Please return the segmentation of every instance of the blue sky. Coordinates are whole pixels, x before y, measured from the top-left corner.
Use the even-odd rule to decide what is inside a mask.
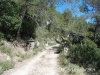
[[[64,5],[56,6],[56,10],[60,12],[60,13],[64,13],[62,12],[67,8],[71,9],[70,8],[70,5],[67,5],[66,3],[62,4]]]
[[[70,10],[72,10],[72,6],[75,6],[73,5],[77,6],[77,5],[82,3],[82,1],[81,1],[77,4],[78,3],[73,4],[63,3],[63,5],[57,6],[56,5],[56,10],[60,12],[61,13],[63,13],[64,10],[68,8]],[[76,10],[75,8],[76,12],[74,13],[78,16],[82,15],[82,14],[76,6]]]
[[[71,4],[64,3],[63,5],[57,6],[56,5],[56,10],[61,13],[63,13],[65,9],[69,8],[67,9],[71,10],[72,8]],[[74,14],[78,16],[85,15],[84,13],[80,12],[78,8],[76,8],[76,13]],[[86,19],[87,22],[91,22],[91,19]],[[78,3],[81,4],[82,4],[82,2]]]

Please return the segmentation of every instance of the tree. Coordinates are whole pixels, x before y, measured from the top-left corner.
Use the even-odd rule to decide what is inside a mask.
[[[24,0],[26,1],[22,1],[24,2],[22,10],[23,10],[20,17],[20,27],[18,29],[16,38],[18,38],[20,36],[21,26],[22,28],[22,23],[26,13],[27,9],[29,5],[38,6],[35,4],[31,4],[29,3],[34,1],[32,0]]]
[[[0,16],[0,31],[5,34],[3,35],[8,39],[10,40],[11,38],[16,36],[16,34],[15,36],[16,32],[18,29],[20,25],[20,16],[19,18],[20,10],[21,9],[20,6],[18,6],[15,2],[10,0],[5,0],[7,1],[2,0],[0,3],[0,12],[1,10],[0,14],[1,18]]]
[[[22,25],[23,20],[27,9],[28,3],[29,0],[25,0],[25,2],[22,13],[20,18],[21,22],[20,20],[20,25]],[[17,35],[16,37],[18,38],[20,34],[21,26],[18,28]]]
[[[97,31],[100,25],[100,15],[99,17],[100,13],[100,7],[99,3],[100,5],[100,0],[83,0],[83,5],[81,6],[82,8],[80,9],[84,9],[81,11],[86,12],[90,13],[87,15],[92,14],[90,16],[93,20],[95,24],[94,33],[94,39],[96,42],[96,37]]]
[[[20,36],[20,31],[22,26],[22,23],[27,9],[31,5],[31,6],[37,6],[37,7],[40,7],[40,9],[43,9],[43,8],[41,8],[41,7],[44,7],[44,1],[47,4],[47,6],[53,5],[52,4],[55,4],[56,2],[58,5],[59,3],[67,2],[67,3],[70,3],[73,2],[73,0],[38,0],[38,1],[35,0],[36,3],[39,3],[39,4],[34,4],[34,0],[25,0],[25,1],[23,1],[25,3],[23,4],[23,8],[22,9],[23,11],[22,11],[22,14],[21,14],[20,19],[22,20],[20,21],[20,27],[18,28],[18,31],[17,31],[17,37],[19,37]],[[77,0],[74,0],[74,1],[77,1]],[[40,7],[40,6],[42,6]],[[41,3],[41,4],[40,4]]]

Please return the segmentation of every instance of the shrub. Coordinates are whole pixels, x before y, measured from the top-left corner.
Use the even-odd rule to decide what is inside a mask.
[[[17,31],[20,25],[20,18],[18,14],[20,13],[20,11],[21,7],[15,2],[10,0],[5,0],[7,1],[4,0],[0,1],[0,12],[1,10],[0,14],[1,12],[0,17],[0,32],[1,30],[7,40],[12,41],[13,41],[13,39],[16,35],[16,31]]]
[[[80,66],[70,63],[67,65],[66,64],[65,71],[66,75],[87,75],[85,73],[85,69],[82,67],[78,67]]]
[[[69,61],[67,57],[68,57],[68,53],[66,54],[63,52],[61,52],[59,56],[59,61],[61,66],[62,64],[63,69],[61,69],[61,73],[60,71],[61,75],[87,75],[83,72],[85,72],[85,69],[82,67],[77,66],[79,65],[73,64]]]
[[[97,63],[97,60],[100,59],[100,53],[99,49],[98,49],[96,44],[92,41],[89,39],[84,39],[83,41],[83,45],[79,44],[75,44],[70,47],[70,51],[68,52],[71,54],[69,54],[72,59],[72,62],[75,63],[79,64],[85,67],[98,67],[93,63]],[[99,53],[98,54],[98,52],[99,52]]]
[[[5,71],[14,67],[15,63],[11,60],[12,61],[0,61],[0,74],[1,74]]]
[[[61,52],[59,56],[59,61],[60,63],[63,67],[67,65],[68,63],[69,65],[69,61],[67,59],[65,54],[63,53],[65,52]]]

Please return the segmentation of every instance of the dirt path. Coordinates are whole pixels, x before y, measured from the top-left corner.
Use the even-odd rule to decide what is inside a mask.
[[[25,63],[20,64],[20,66],[19,67],[15,67],[15,68],[8,71],[4,72],[5,73],[1,75],[59,75],[58,70],[58,65],[57,60],[58,54],[55,53],[56,49],[56,47],[59,45],[54,45],[56,46],[46,47],[45,51],[44,49],[43,52],[40,53],[35,57],[30,60],[26,60],[28,61]]]

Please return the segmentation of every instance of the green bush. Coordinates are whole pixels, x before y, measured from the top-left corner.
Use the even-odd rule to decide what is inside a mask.
[[[20,12],[21,6],[16,3],[15,1],[7,0],[3,0],[1,1],[0,2],[0,12],[1,10],[0,14],[1,12],[0,17],[0,30],[4,35],[7,40],[12,41],[13,41],[13,39],[16,35],[16,33],[20,25],[20,16],[18,15],[21,11]]]
[[[72,62],[82,65],[85,67],[97,67],[94,63],[98,64],[97,63],[97,60],[100,59],[100,52],[97,46],[94,42],[89,39],[84,39],[83,41],[83,45],[79,44],[75,44],[70,47],[70,49],[69,54],[72,59]]]
[[[0,61],[0,74],[1,74],[5,71],[14,67],[15,63],[11,60],[12,61]]]
[[[69,64],[69,62],[66,57],[68,57],[63,53],[65,52],[61,52],[59,56],[59,61],[62,66],[63,67]]]

